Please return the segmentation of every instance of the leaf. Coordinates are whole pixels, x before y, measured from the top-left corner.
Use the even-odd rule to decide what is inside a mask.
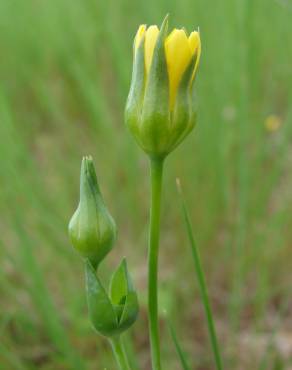
[[[127,266],[126,259],[124,258],[115,272],[112,277],[110,285],[110,293],[111,299],[116,309],[118,316],[119,328],[122,332],[134,323],[137,317],[139,309],[137,295],[134,289],[132,281],[128,272]]]
[[[177,179],[177,187],[180,198],[186,229],[188,235],[193,257],[195,270],[198,282],[201,295],[201,299],[205,312],[209,334],[215,362],[217,370],[221,370],[223,369],[220,350],[219,345],[217,338],[213,316],[212,309],[209,300],[208,291],[205,279],[205,277],[201,262],[199,251],[193,235],[192,227],[184,199],[179,179]]]
[[[118,322],[116,314],[111,302],[105,290],[101,284],[96,274],[94,269],[89,260],[86,260],[85,267],[86,265],[86,286],[89,315],[92,323],[95,329],[101,334],[105,336],[110,336],[115,334],[118,327]]]
[[[169,318],[167,316],[166,318],[167,324],[168,324],[172,339],[176,349],[178,355],[182,366],[183,370],[190,370],[186,357],[178,341],[178,339],[174,328],[171,323]]]
[[[127,289],[126,270],[127,268],[125,259],[122,260],[122,261],[114,273],[113,273],[110,284],[110,295],[111,301],[115,304],[120,304],[122,300],[127,294]]]
[[[110,284],[110,294],[111,300],[114,304],[118,304],[125,303],[126,297],[128,293],[129,292],[133,292],[134,290],[132,282],[128,272],[126,259],[124,257],[117,269],[112,276]]]
[[[138,315],[139,309],[139,307],[137,295],[135,292],[129,292],[126,298],[126,300],[124,308],[119,324],[120,329],[124,330],[131,326],[136,320]]]

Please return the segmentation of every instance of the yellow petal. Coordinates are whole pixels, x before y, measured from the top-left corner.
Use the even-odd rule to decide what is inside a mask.
[[[146,30],[146,25],[140,25],[136,34],[135,39],[135,52],[139,46],[144,34]]]
[[[192,81],[194,79],[198,66],[200,58],[201,52],[201,45],[200,36],[199,32],[195,31],[194,31],[190,34],[189,39],[189,43],[192,55],[197,54],[197,58],[192,77]]]
[[[188,39],[191,52],[192,55],[194,55],[194,54],[198,48],[198,47],[200,43],[200,37],[198,32],[197,31],[193,31],[190,35]]]
[[[166,59],[167,63],[169,77],[170,89],[170,107],[173,108],[175,100],[177,89],[182,76],[186,69],[190,61],[192,56],[188,38],[184,30],[180,29],[174,29],[167,38],[165,42]]]
[[[146,73],[148,73],[149,72],[152,60],[153,54],[159,32],[159,30],[157,26],[151,25],[147,30],[145,36],[145,61]]]

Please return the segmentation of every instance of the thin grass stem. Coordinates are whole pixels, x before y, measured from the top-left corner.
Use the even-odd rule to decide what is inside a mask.
[[[180,182],[177,178],[177,186],[180,197],[184,219],[192,251],[196,274],[198,280],[201,297],[205,312],[209,334],[217,370],[223,370],[221,356],[214,323],[212,311],[209,299],[208,291],[203,270],[200,256],[198,248],[194,238],[191,224],[186,205],[181,188]]]
[[[166,319],[170,332],[176,351],[180,360],[181,365],[183,369],[184,370],[190,370],[190,367],[188,363],[185,355],[177,337],[176,331],[169,318],[167,317]]]

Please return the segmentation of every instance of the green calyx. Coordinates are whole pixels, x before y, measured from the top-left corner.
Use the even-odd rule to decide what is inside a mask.
[[[96,331],[107,337],[112,337],[120,334],[129,328],[137,319],[139,309],[137,295],[135,291],[130,277],[128,273],[126,261],[124,258],[119,266],[112,276],[110,286],[109,295],[103,287],[90,261],[86,260],[86,284],[88,307],[90,319]]]
[[[168,28],[168,17],[166,17],[161,27],[154,50],[150,69],[148,75],[146,75],[144,53],[145,35],[142,39],[137,50],[134,50],[134,58],[132,80],[129,94],[125,110],[125,121],[127,126],[142,149],[151,157],[155,159],[162,159],[177,147],[190,132],[195,125],[196,119],[196,114],[193,102],[193,92],[192,75],[196,61],[197,55],[192,58],[181,79],[178,88],[174,107],[170,110],[169,93],[169,78],[166,59],[165,48],[165,40],[167,36]]]
[[[69,223],[69,236],[74,247],[84,258],[88,258],[95,267],[100,263],[112,248],[116,237],[116,228],[115,223],[108,211],[105,205],[101,194],[99,188],[94,167],[93,161],[91,157],[84,157],[82,161],[80,180],[80,200],[77,208]]]

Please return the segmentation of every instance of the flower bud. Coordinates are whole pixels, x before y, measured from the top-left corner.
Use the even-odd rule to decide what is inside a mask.
[[[105,205],[98,185],[95,171],[93,161],[91,157],[84,157],[82,161],[80,180],[80,201],[77,209],[69,222],[69,236],[74,247],[84,258],[88,258],[92,264],[96,267],[103,259],[112,248],[114,242],[116,237],[116,228],[115,223],[108,211]]]
[[[130,277],[127,268],[126,260],[124,258],[111,279],[109,296],[103,287],[94,269],[89,261],[86,262],[86,284],[88,308],[91,321],[96,331],[107,337],[111,337],[120,334],[129,328],[137,319],[139,309],[137,295],[135,291]]]
[[[194,30],[188,37],[185,29],[175,29],[168,35],[168,20],[166,16],[160,30],[155,25],[148,28],[144,25],[140,26],[136,35],[134,43],[134,54],[132,80],[125,111],[125,118],[126,124],[138,143],[146,153],[155,158],[163,158],[175,148],[184,139],[194,126],[196,121],[196,113],[193,101],[193,91],[194,81],[200,58],[201,49],[200,34]]]

